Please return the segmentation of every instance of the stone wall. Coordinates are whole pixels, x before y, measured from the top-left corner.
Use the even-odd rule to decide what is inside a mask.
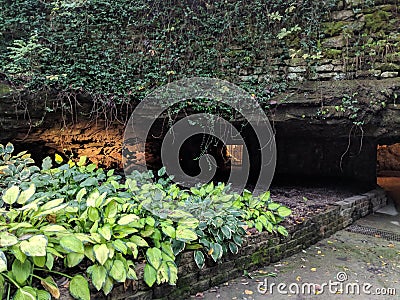
[[[109,299],[125,299],[129,300],[144,299],[183,299],[197,292],[205,290],[242,275],[244,270],[251,271],[258,267],[270,264],[301,251],[351,224],[358,219],[376,211],[386,205],[387,200],[385,192],[379,188],[361,195],[356,195],[338,202],[327,210],[301,223],[288,228],[290,234],[286,237],[275,237],[265,232],[247,237],[238,254],[225,257],[219,265],[208,259],[203,269],[199,270],[195,263],[192,252],[186,252],[177,257],[179,279],[176,286],[162,285],[149,289],[139,275],[139,282],[125,290],[123,286],[116,287]],[[103,299],[99,294],[95,299]]]

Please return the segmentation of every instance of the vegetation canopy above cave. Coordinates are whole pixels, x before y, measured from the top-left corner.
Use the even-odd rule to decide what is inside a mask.
[[[270,97],[285,88],[287,84],[284,74],[277,73],[275,78],[266,78],[262,81],[250,77],[247,81],[241,81],[239,77],[250,72],[262,72],[266,74],[276,71],[271,65],[290,58],[292,48],[298,48],[307,59],[318,58],[321,19],[335,4],[334,0],[300,2],[249,0],[208,2],[200,1],[129,1],[125,0],[109,1],[37,1],[19,0],[15,1],[3,1],[0,16],[0,31],[2,35],[0,42],[0,61],[3,66],[2,78],[18,89],[36,93],[40,91],[55,93],[66,103],[77,94],[89,96],[97,106],[108,112],[117,105],[139,101],[154,88],[179,78],[197,76],[215,77],[233,82],[256,94],[259,100],[265,104]]]

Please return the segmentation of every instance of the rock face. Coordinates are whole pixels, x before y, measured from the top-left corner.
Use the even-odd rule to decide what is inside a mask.
[[[387,174],[400,174],[400,143],[395,143],[397,144],[378,146],[378,172],[384,175]]]

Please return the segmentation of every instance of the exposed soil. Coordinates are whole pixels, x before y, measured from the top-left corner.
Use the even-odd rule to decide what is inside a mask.
[[[296,185],[272,186],[270,189],[271,193],[271,199],[288,207],[292,210],[292,215],[285,220],[283,225],[290,225],[303,222],[304,220],[325,210],[336,202],[355,195],[365,193],[372,188],[344,185],[343,183],[339,184],[315,183],[306,185],[308,186]]]

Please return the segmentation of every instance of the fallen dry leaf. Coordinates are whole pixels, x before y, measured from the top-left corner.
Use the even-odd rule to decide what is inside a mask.
[[[316,272],[318,270],[316,268],[312,268],[310,269],[312,272]]]
[[[253,293],[254,292],[250,290],[246,290],[243,292],[247,295],[252,295]]]

